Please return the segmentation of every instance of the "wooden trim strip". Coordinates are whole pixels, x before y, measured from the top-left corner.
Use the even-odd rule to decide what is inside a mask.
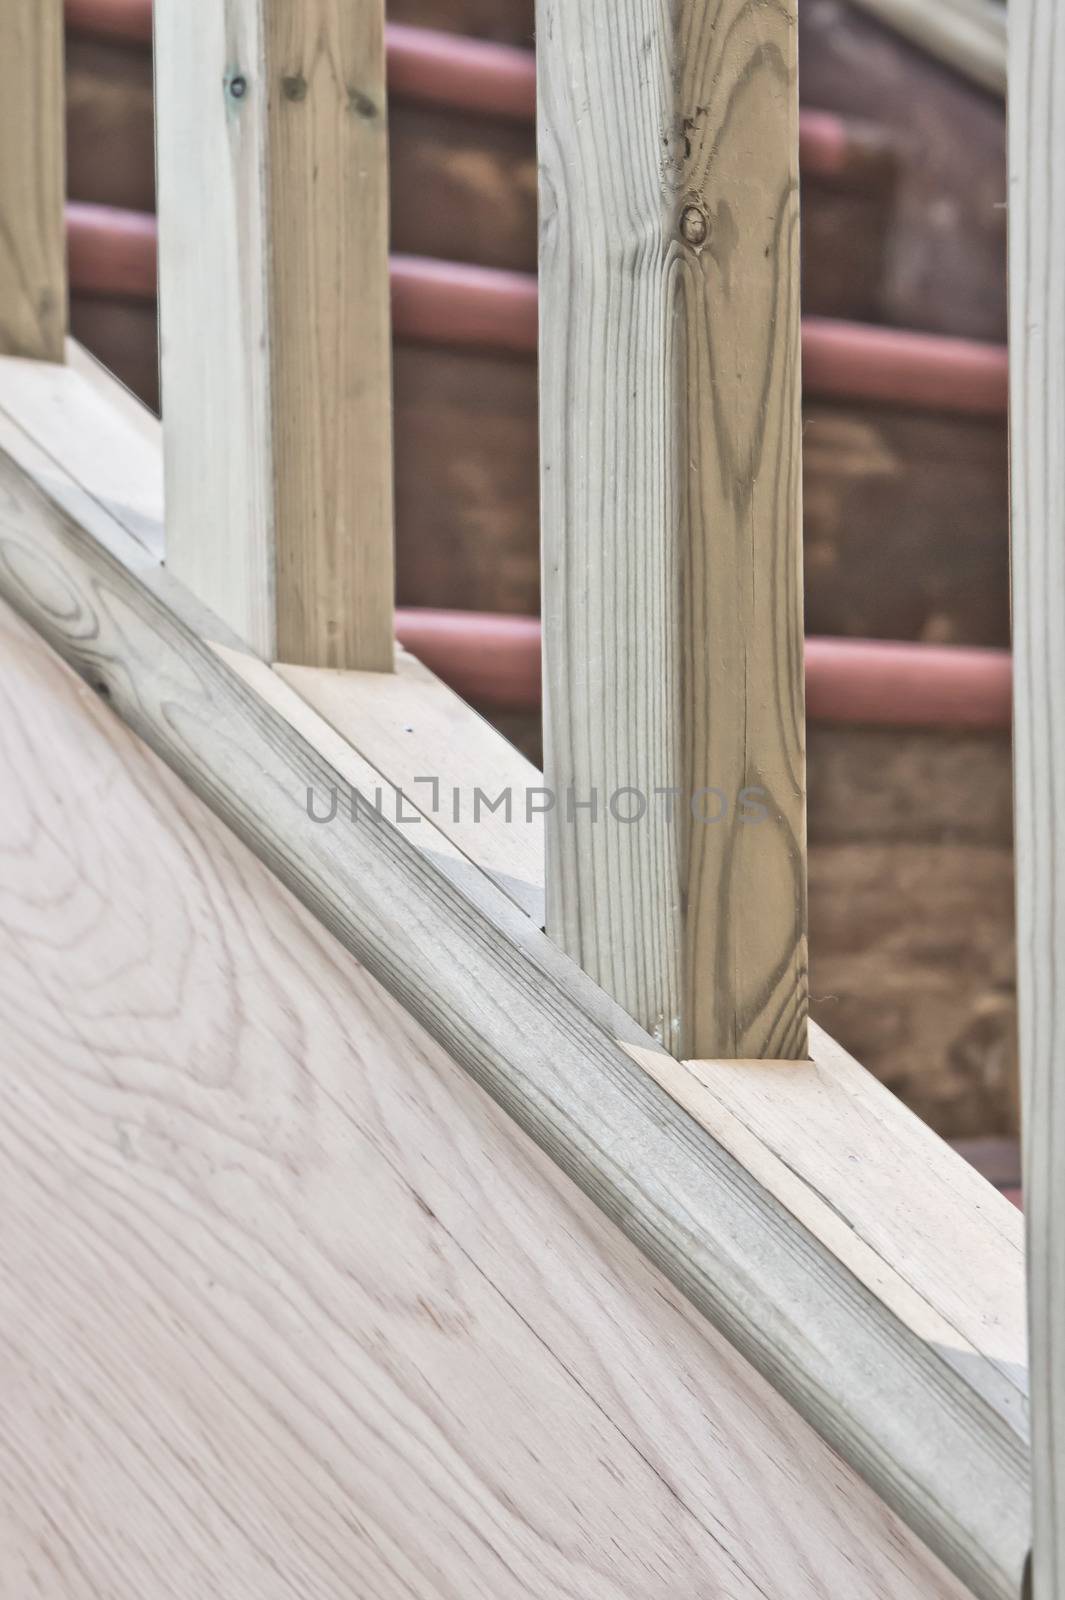
[[[810,397],[859,400],[968,415],[1005,416],[1009,368],[1005,347],[970,340],[807,316],[802,332],[804,392]],[[538,291],[534,275],[396,254],[391,259],[393,331],[397,339],[536,356],[537,349]],[[83,294],[153,300],[157,294],[156,225],[154,216],[95,205],[70,203],[66,209],[72,290]]]
[[[4,0],[0,8],[0,60],[3,64],[4,86],[0,99],[0,354],[62,361],[67,328],[67,286],[63,239],[63,201],[65,184],[64,97],[62,0]]]
[[[322,827],[306,815],[307,785],[351,793],[338,771],[206,643],[218,627],[180,588],[97,497],[94,483],[130,446],[130,426],[122,409],[72,439],[61,386],[78,375],[56,368],[57,402],[39,409],[31,434],[19,423],[23,363],[0,363],[0,485],[6,509],[0,533],[0,592],[214,810],[516,1121],[851,1464],[982,1600],[1017,1600],[1028,1542],[1027,1446],[1016,1353],[997,1319],[984,1318],[988,1275],[1019,1270],[1011,1209],[955,1156],[922,1129],[924,1158],[970,1198],[953,1210],[949,1260],[972,1262],[950,1317],[910,1281],[902,1239],[895,1262],[794,1164],[810,1116],[838,1093],[851,1100],[859,1168],[841,1147],[832,1169],[867,1181],[883,1148],[846,1065],[827,1058],[800,1125],[790,1110],[779,1154],[749,1127],[755,1108],[728,1116],[730,1064],[702,1063],[698,1072],[672,1061],[485,879],[473,877],[464,895],[402,828],[366,807],[352,826]],[[801,1074],[805,1068],[762,1063],[748,1090],[774,1107],[773,1074]],[[61,464],[73,444],[87,467],[87,482],[73,480]],[[936,1236],[944,1219],[930,1192],[921,1228]],[[897,1193],[901,1168],[881,1173],[884,1192]],[[900,1128],[920,1126],[898,1107]]]
[[[394,657],[393,416],[388,264],[389,194],[384,85],[384,0],[322,8],[318,0],[228,0],[224,7],[160,0],[155,7],[157,158],[159,200],[160,354],[167,476],[168,566],[259,649],[307,665],[390,671]]]
[[[1028,1244],[1031,1360],[1034,1526],[1030,1600],[1058,1600],[1065,1591],[1065,1162],[1065,1082],[1065,694],[1065,544],[1062,533],[1065,499],[1065,177],[1061,146],[1061,98],[1065,75],[1065,35],[1060,0],[1010,0],[1009,193],[1010,197],[1009,322],[1011,354],[1011,559],[1015,673],[1014,783],[1016,852],[1018,1013],[1022,1095],[1023,1172]]]

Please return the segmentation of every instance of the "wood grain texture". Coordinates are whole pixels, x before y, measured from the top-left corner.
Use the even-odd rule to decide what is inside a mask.
[[[3,64],[4,84],[0,104],[0,355],[31,357],[48,361],[62,361],[67,319],[67,284],[63,205],[65,190],[62,0],[5,0],[0,16],[0,60]]]
[[[853,1240],[841,1257],[831,1236],[811,1227],[677,1103],[689,1075],[573,964],[483,875],[474,874],[463,891],[386,816],[362,809],[356,827],[324,828],[306,816],[307,785],[346,787],[337,771],[205,643],[221,630],[98,502],[62,470],[62,425],[45,442],[0,416],[0,591],[219,815],[680,1291],[983,1600],[1015,1600],[1029,1536],[1027,1439],[986,1355],[942,1334],[942,1319],[903,1315],[877,1293],[874,1261],[854,1271]],[[997,1256],[998,1240],[974,1214],[970,1248]],[[104,456],[115,446],[104,431],[96,442]]]
[[[405,651],[397,650],[396,672],[384,680],[380,674],[342,673],[277,664],[278,674],[443,833],[542,928],[545,920],[543,778],[536,768],[462,700]]]
[[[228,1600],[519,1600],[551,1593],[569,1600],[669,1600],[695,1594],[739,1600],[964,1600],[964,1590],[596,1209],[166,769],[2,606],[0,610],[0,1004],[4,1065],[0,1113],[0,1269],[4,1282],[4,1381],[0,1395],[1,1586],[11,1596],[173,1600],[224,1591]]]
[[[663,8],[638,0],[542,0],[538,9],[541,193],[541,440],[546,778],[561,798],[548,823],[548,926],[555,939],[647,1029],[677,1055],[800,1057],[806,1052],[806,922],[799,380],[798,119],[794,5],[730,1]],[[648,812],[636,826],[615,817],[608,800],[628,786],[641,791]],[[761,790],[769,814],[763,825],[745,825],[741,794]],[[597,792],[601,815],[569,809]]]
[[[1023,1097],[1024,1190],[1028,1240],[1034,1506],[1032,1600],[1055,1600],[1065,1590],[1065,1164],[1065,1089],[1061,1080],[1065,1049],[1065,878],[1061,834],[1065,802],[1065,520],[1065,173],[1061,161],[1061,108],[1065,100],[1065,27],[1053,0],[1010,0],[1010,277],[1012,496],[1018,996]]]
[[[168,562],[185,583],[265,655],[321,666],[392,670],[394,593],[389,305],[387,267],[388,200],[382,0],[241,1],[222,7],[158,0],[156,18],[162,380],[167,429]]]

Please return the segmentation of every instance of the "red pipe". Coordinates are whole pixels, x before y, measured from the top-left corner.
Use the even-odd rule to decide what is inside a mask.
[[[533,275],[416,257],[393,255],[391,265],[393,329],[396,337],[414,342],[441,343],[451,346],[476,346],[525,355],[538,353],[538,283]]]
[[[532,51],[435,30],[389,23],[386,27],[386,54],[389,91],[392,95],[418,103],[530,123],[536,116],[536,61]],[[894,149],[883,131],[824,112],[802,110],[800,117],[800,164],[806,177],[839,178],[850,174],[873,177],[891,170]],[[152,42],[152,0],[66,0],[66,26],[73,32],[144,45]]]
[[[98,37],[113,38],[129,43],[148,44],[152,43],[152,0],[65,0],[65,20],[68,29]]]
[[[68,202],[66,208],[68,264],[72,292],[102,297],[153,300],[157,297],[158,234],[155,215],[92,204]]]
[[[807,713],[811,721],[933,729],[1005,732],[1011,725],[1011,663],[1007,651],[862,640],[810,637],[806,642]],[[476,613],[407,609],[396,615],[399,641],[467,700],[485,708],[534,713],[541,707],[541,626],[535,618]]]
[[[806,640],[807,715],[814,721],[999,732],[1009,730],[1012,718],[1012,681],[1010,652],[1003,650],[929,645],[913,643],[816,637]]]
[[[531,123],[536,118],[536,66],[534,53],[516,47],[465,38],[456,34],[390,23],[386,27],[386,59],[389,94],[416,102]]]
[[[954,338],[810,317],[803,321],[804,393],[813,397],[851,399],[976,415],[1005,416],[1007,411],[1007,354],[1005,348]],[[533,356],[537,353],[537,283],[531,274],[397,255],[392,260],[393,329],[399,339],[458,347],[477,347]],[[152,300],[156,296],[157,232],[154,216],[87,204],[68,205],[68,240],[72,289],[78,293]]]
[[[396,633],[400,643],[469,702],[486,709],[538,713],[541,705],[541,626],[538,618],[482,613],[399,608],[396,615]]]
[[[813,720],[1002,729],[1010,725],[1010,672],[1007,652],[831,639],[807,640],[807,710]],[[396,333],[408,338],[446,338],[448,342],[536,350],[536,281],[523,275],[400,257],[393,260],[393,298]],[[459,613],[408,612],[401,615],[400,638],[467,698],[486,706],[535,711],[540,705],[540,629],[536,619]],[[149,300],[155,296],[157,230],[154,217],[93,206],[68,206],[68,234],[72,287],[78,292],[117,294]],[[849,362],[862,341],[890,357],[893,344],[902,343],[911,368],[944,360],[944,346],[962,345],[966,352],[982,350],[956,341],[850,327],[842,348]],[[806,355],[824,333],[837,341],[841,325],[817,323],[803,331]],[[888,370],[897,395],[930,394],[899,382],[901,362]],[[938,404],[955,397],[941,382],[930,391]]]
[[[977,415],[1006,416],[1008,409],[1008,359],[1006,347],[959,338],[889,328],[860,325],[818,317],[806,317],[803,324],[803,384],[807,395],[836,396]]]

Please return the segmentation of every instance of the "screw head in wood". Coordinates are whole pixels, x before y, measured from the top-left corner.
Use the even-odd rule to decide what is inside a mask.
[[[242,75],[238,74],[231,79],[229,85],[229,91],[230,95],[233,99],[240,100],[246,96],[248,87],[247,79]]]

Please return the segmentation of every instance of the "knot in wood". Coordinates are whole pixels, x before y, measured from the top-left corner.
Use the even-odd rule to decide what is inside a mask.
[[[699,205],[689,204],[683,210],[680,220],[680,229],[683,237],[688,244],[696,248],[706,243],[709,231],[709,223],[707,215]]]

